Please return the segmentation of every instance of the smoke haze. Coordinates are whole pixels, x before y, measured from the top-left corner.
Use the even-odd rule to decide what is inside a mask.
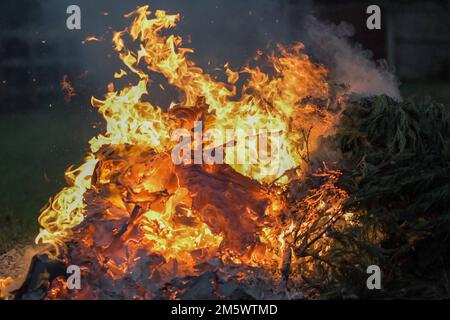
[[[359,46],[350,42],[350,38],[354,32],[352,26],[346,23],[342,23],[338,26],[321,22],[314,18],[310,17],[305,24],[305,28],[308,39],[309,49],[316,58],[327,66],[330,70],[331,81],[340,84],[344,84],[348,86],[351,94],[358,98],[384,94],[389,96],[397,100],[401,99],[397,81],[393,75],[388,70],[386,65],[382,63],[378,65],[372,60],[371,52],[365,50]]]

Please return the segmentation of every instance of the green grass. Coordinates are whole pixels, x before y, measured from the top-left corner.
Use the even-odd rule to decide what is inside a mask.
[[[37,222],[40,210],[48,201],[49,197],[55,194],[65,185],[64,172],[70,165],[80,163],[87,150],[89,138],[95,134],[90,126],[95,118],[83,108],[69,105],[51,108],[47,106],[37,111],[0,115],[0,215],[0,253],[7,251],[14,245],[32,242],[39,229]]]

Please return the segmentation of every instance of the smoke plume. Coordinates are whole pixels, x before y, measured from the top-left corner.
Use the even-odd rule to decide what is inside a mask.
[[[375,63],[372,59],[370,51],[365,51],[359,46],[351,43],[349,39],[354,34],[354,30],[352,26],[346,23],[342,23],[338,26],[321,22],[314,18],[310,17],[305,24],[305,28],[307,39],[307,49],[311,50],[311,54],[320,61],[324,63],[330,70],[331,81],[340,84],[348,86],[350,93],[356,98],[360,98],[384,94],[389,96],[397,100],[401,100],[401,96],[398,88],[398,84],[394,76],[389,71],[385,63]]]

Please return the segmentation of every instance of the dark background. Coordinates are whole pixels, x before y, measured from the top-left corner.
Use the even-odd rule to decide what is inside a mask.
[[[265,0],[158,0],[151,1],[71,0],[2,0],[0,4],[0,230],[0,253],[8,249],[14,244],[30,241],[37,232],[37,217],[40,209],[50,197],[65,185],[63,173],[70,164],[79,164],[88,149],[88,140],[101,129],[101,121],[89,102],[91,96],[102,97],[120,64],[112,49],[111,32],[123,29],[131,22],[122,16],[140,5],[149,4],[152,9],[162,8],[172,13],[182,13],[182,19],[176,32],[193,40],[189,46],[197,49],[193,59],[207,71],[222,66],[227,62],[236,69],[245,64],[257,51],[277,43],[291,43],[302,40],[308,46],[303,25],[309,15],[338,24],[345,20],[354,26],[354,41],[360,43],[362,48],[370,50],[375,60],[385,60],[397,76],[403,97],[429,95],[446,104],[450,104],[450,1],[376,1],[372,3],[361,1]],[[378,4],[382,9],[382,31],[369,31],[366,27],[366,9],[369,4]],[[82,12],[82,29],[73,31],[66,29],[66,8],[72,4],[80,5]],[[66,101],[60,85],[64,75],[68,76],[78,94],[70,102]],[[96,36],[103,41],[81,44],[87,36]],[[161,95],[156,102],[164,105],[170,97]]]

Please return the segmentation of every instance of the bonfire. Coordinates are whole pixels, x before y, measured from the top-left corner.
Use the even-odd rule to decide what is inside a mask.
[[[147,5],[125,16],[133,21],[128,28],[113,35],[114,48],[125,66],[116,73],[115,78],[128,78],[130,85],[115,91],[112,84],[103,99],[92,98],[92,104],[106,121],[106,132],[90,140],[90,152],[80,167],[70,169],[65,173],[69,185],[52,198],[39,217],[41,228],[35,242],[46,248],[46,253],[35,257],[26,282],[18,291],[10,292],[4,290],[13,280],[0,280],[1,296],[38,299],[280,299],[316,297],[314,286],[308,280],[319,274],[322,281],[334,281],[323,258],[335,244],[331,234],[353,225],[353,213],[342,208],[349,194],[337,185],[342,173],[334,167],[335,163],[319,158],[323,138],[333,134],[339,113],[346,105],[346,95],[338,95],[329,82],[327,68],[311,60],[300,43],[290,47],[280,46],[268,57],[259,51],[253,63],[235,71],[225,64],[223,81],[210,76],[189,58],[193,50],[183,46],[183,38],[172,33],[181,16],[159,10],[152,13]],[[155,74],[162,75],[180,94],[170,106],[153,105],[149,88],[158,84],[152,79]],[[66,268],[77,265],[81,271],[81,285],[75,289],[68,286]],[[180,145],[180,136],[173,135],[181,129],[193,143]],[[183,160],[174,162],[174,154]]]

